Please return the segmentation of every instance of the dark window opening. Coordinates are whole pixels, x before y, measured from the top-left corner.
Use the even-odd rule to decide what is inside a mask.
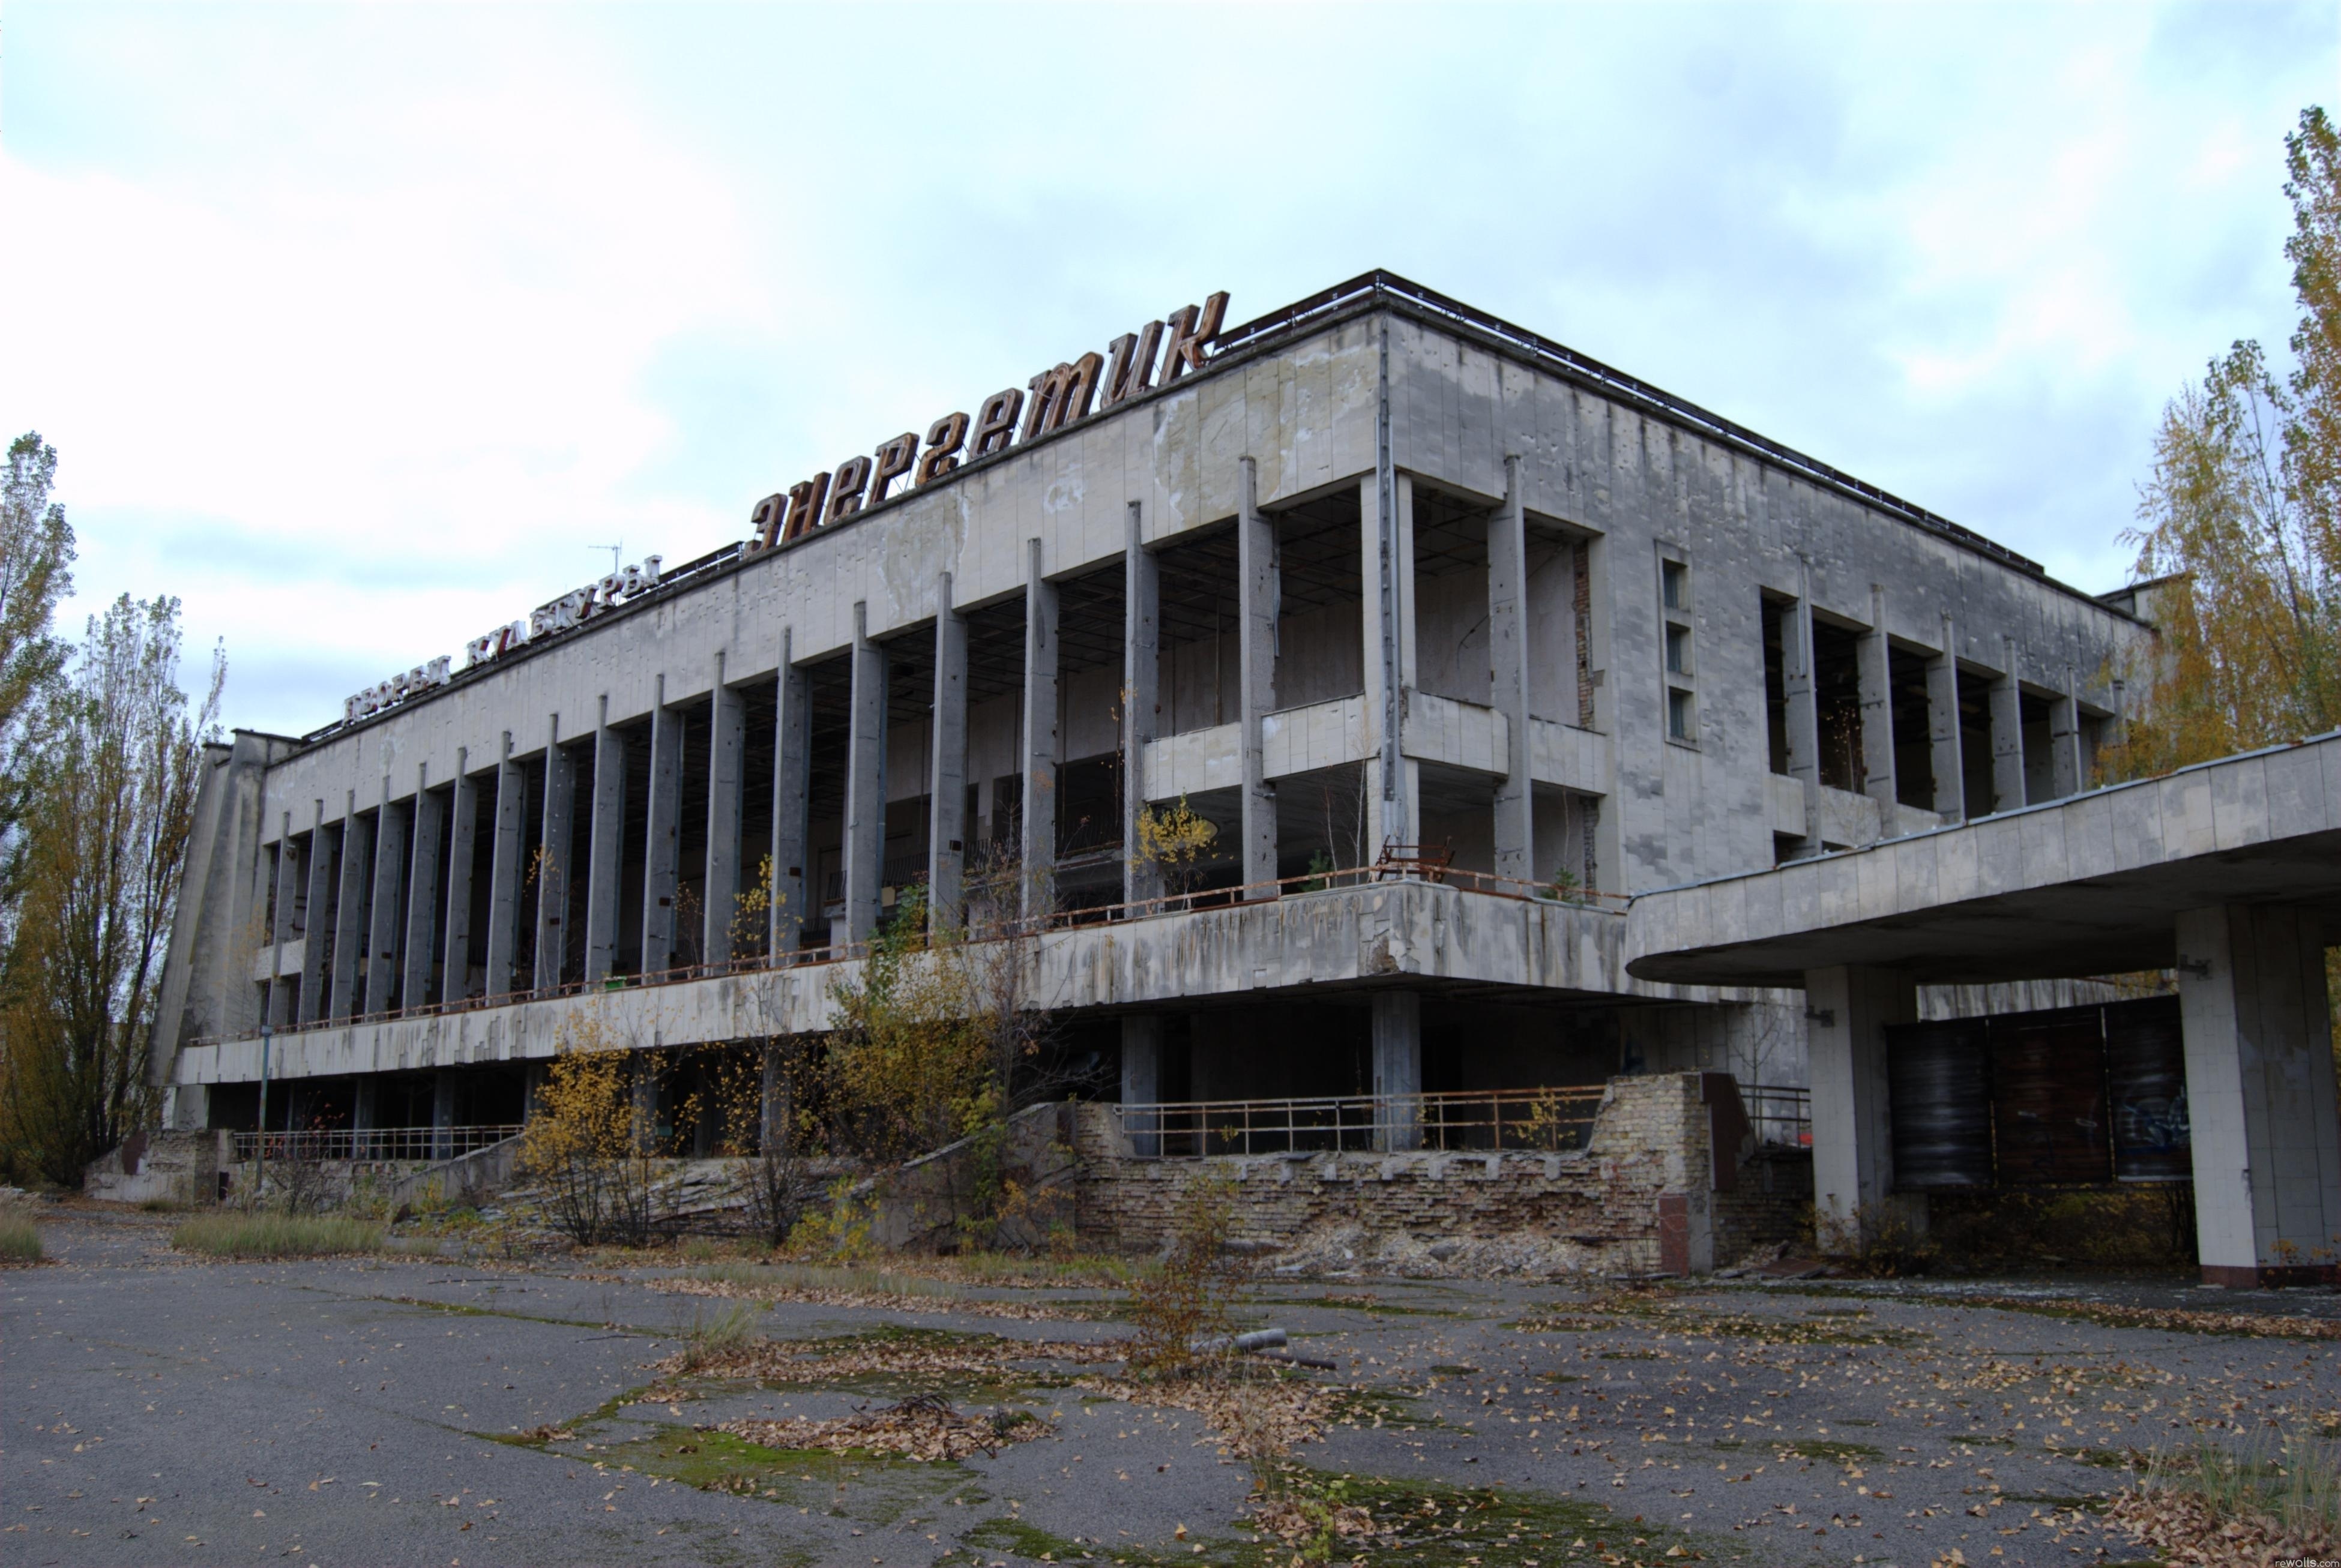
[[[1899,804],[1920,809],[1934,810],[1936,788],[1930,735],[1926,655],[1890,648],[1888,657],[1897,799]]]

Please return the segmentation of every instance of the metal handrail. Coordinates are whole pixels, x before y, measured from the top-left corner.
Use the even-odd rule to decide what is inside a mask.
[[[1124,920],[1267,903],[1277,898],[1361,885],[1410,881],[1449,886],[1480,895],[1520,901],[1576,906],[1621,913],[1630,901],[1629,895],[1542,883],[1449,867],[1434,870],[1387,865],[1370,865],[1289,877],[1225,888],[1161,895],[1146,899],[1051,911],[1044,916],[1008,920],[979,934],[977,940],[997,940]],[[682,964],[662,970],[518,990],[496,997],[475,996],[398,1008],[276,1025],[272,1031],[279,1037],[324,1029],[453,1015],[495,1007],[758,972],[833,964],[865,955],[867,943],[834,943],[821,948],[792,949],[777,957],[756,951],[720,961]],[[194,1046],[218,1045],[228,1037],[205,1036],[190,1042]]]
[[[234,1133],[235,1161],[252,1161],[264,1151],[271,1161],[349,1161],[356,1163],[420,1162],[459,1157],[503,1141],[523,1132],[521,1124],[485,1124],[445,1127],[322,1128]]]
[[[1598,1085],[1389,1095],[1124,1104],[1113,1107],[1121,1131],[1140,1158],[1193,1158],[1216,1156],[1413,1150],[1563,1152],[1584,1147],[1607,1088]]]
[[[1741,1085],[1738,1089],[1744,1109],[1753,1128],[1759,1146],[1809,1150],[1812,1143],[1810,1089],[1798,1086]]]

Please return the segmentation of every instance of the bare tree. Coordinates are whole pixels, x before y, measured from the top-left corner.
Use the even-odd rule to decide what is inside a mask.
[[[26,782],[18,849],[17,920],[0,979],[0,1026],[8,1158],[26,1174],[75,1182],[83,1165],[151,1121],[155,1106],[144,1075],[164,955],[181,884],[205,738],[214,735],[225,660],[214,650],[204,699],[193,712],[176,680],[182,643],[176,599],[134,601],[126,595],[88,623],[86,638],[65,676],[47,690],[34,718],[42,736]]]

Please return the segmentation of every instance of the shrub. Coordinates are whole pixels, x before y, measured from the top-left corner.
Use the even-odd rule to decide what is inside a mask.
[[[1190,1375],[1220,1355],[1197,1349],[1198,1340],[1225,1339],[1230,1329],[1230,1308],[1246,1270],[1242,1260],[1229,1255],[1226,1247],[1233,1220],[1234,1185],[1226,1176],[1199,1174],[1189,1180],[1180,1196],[1170,1245],[1158,1270],[1131,1281],[1127,1313],[1138,1331],[1128,1360],[1132,1372],[1153,1376]]]
[[[634,1101],[634,1072],[646,1069],[645,1053],[632,1052],[607,1037],[600,1017],[590,1016],[569,1025],[541,1089],[536,1113],[526,1124],[519,1163],[548,1190],[547,1209],[555,1226],[581,1246],[610,1242],[639,1245],[650,1239],[655,1128],[641,1125]]]
[[[43,1243],[36,1225],[32,1220],[14,1216],[0,1216],[0,1262],[30,1264],[40,1262],[44,1255]]]
[[[384,1230],[380,1225],[351,1218],[270,1213],[220,1212],[196,1216],[180,1224],[173,1232],[172,1245],[176,1250],[224,1258],[277,1258],[307,1257],[373,1252],[382,1248]]]

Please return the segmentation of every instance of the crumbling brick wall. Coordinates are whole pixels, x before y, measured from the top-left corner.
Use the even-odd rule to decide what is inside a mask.
[[[1616,1077],[1609,1082],[1585,1149],[1562,1153],[1293,1154],[1186,1159],[1135,1159],[1107,1105],[1082,1106],[1071,1131],[1081,1166],[1077,1220],[1081,1235],[1092,1245],[1151,1251],[1168,1236],[1188,1183],[1205,1170],[1232,1177],[1235,1196],[1234,1240],[1255,1249],[1283,1248],[1320,1226],[1351,1224],[1369,1233],[1403,1232],[1423,1240],[1533,1236],[1548,1239],[1588,1269],[1612,1274],[1699,1273],[1793,1231],[1798,1209],[1759,1181],[1735,1180],[1753,1150],[1731,1149],[1728,1191],[1718,1192],[1714,1146],[1716,1075],[1689,1073]]]

